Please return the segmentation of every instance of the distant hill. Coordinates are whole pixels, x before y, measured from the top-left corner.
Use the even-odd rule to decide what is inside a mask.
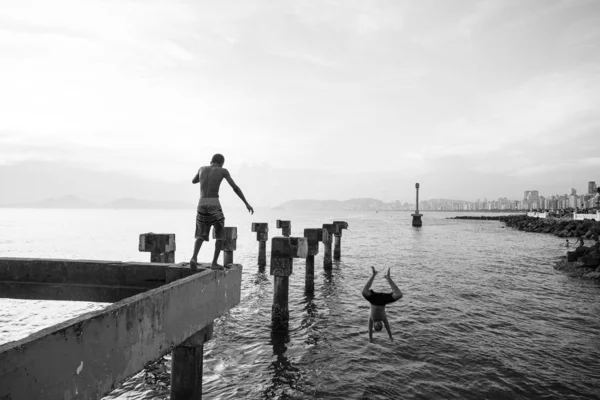
[[[117,199],[107,203],[100,204],[87,201],[72,195],[69,195],[56,198],[49,198],[39,202],[4,204],[0,205],[3,208],[40,208],[44,209],[48,208],[61,209],[102,209],[106,208],[113,209],[170,209],[195,208],[195,204],[189,204],[184,202],[170,201],[150,201],[128,197]]]

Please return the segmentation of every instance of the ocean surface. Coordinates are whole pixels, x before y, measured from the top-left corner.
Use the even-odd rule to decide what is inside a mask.
[[[239,208],[226,210],[227,226],[238,226],[238,249],[233,256],[236,263],[244,264],[241,303],[216,321],[213,339],[205,345],[203,390],[205,399],[597,399],[600,393],[600,283],[568,277],[553,269],[554,261],[565,253],[564,240],[550,235],[520,232],[505,227],[501,222],[446,219],[459,213],[424,212],[423,228],[412,228],[409,212],[319,212],[259,211],[252,217]],[[176,262],[188,261],[192,251],[195,210],[22,210],[0,209],[0,256],[149,261],[149,254],[137,252],[139,233],[176,233]],[[304,261],[295,259],[290,285],[290,328],[288,333],[272,333],[270,326],[273,280],[268,271],[260,272],[257,266],[258,243],[250,229],[251,222],[269,222],[271,237],[276,236],[275,219],[291,219],[293,236],[301,236],[304,228],[316,228],[336,220],[347,220],[350,229],[342,234],[342,258],[329,273],[322,269],[322,245],[315,259],[315,293],[311,297],[304,294]],[[35,331],[92,310],[103,308],[107,304],[0,299],[0,344],[21,338]],[[395,340],[391,342],[384,331],[374,333],[374,342],[369,344],[367,328],[369,305],[360,294],[371,273],[372,265],[380,272],[373,285],[374,290],[388,290],[383,274],[388,268],[405,297],[386,308]],[[143,371],[125,382],[105,399],[169,399],[169,388],[148,382]],[[215,242],[211,240],[200,251],[200,261],[210,261]],[[165,366],[170,369],[170,357],[165,356]]]

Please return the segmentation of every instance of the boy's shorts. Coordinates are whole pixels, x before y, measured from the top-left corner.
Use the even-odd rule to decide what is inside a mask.
[[[202,204],[202,200],[197,209],[196,227],[195,234],[195,238],[201,238],[205,241],[209,241],[209,235],[211,226],[214,226],[215,240],[225,240],[225,233],[224,229],[225,223],[225,217],[220,205],[221,204]]]

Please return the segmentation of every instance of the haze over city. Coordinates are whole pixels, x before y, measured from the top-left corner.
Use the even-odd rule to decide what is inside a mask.
[[[128,196],[152,200],[196,201],[198,188],[190,183],[197,169],[217,153],[225,155],[225,164],[252,204],[274,206],[291,199],[341,199],[371,197],[387,201],[414,201],[414,182],[421,182],[421,199],[444,198],[467,200],[504,197],[521,199],[525,190],[536,190],[545,195],[568,193],[571,187],[585,193],[588,181],[599,182],[600,80],[600,2],[544,0],[434,1],[282,1],[206,2],[22,1],[2,0],[0,16],[0,204],[31,201],[70,194],[101,202]],[[231,190],[224,189],[224,201],[237,201]]]

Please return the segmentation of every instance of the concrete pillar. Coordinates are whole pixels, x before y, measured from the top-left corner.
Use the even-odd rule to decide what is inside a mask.
[[[266,265],[266,242],[268,239],[268,223],[252,223],[251,230],[257,234],[256,237],[258,242],[259,242],[258,263],[259,268],[264,268]]]
[[[202,399],[203,354],[203,344],[212,338],[214,323],[210,323],[208,326],[195,334],[183,343],[173,349],[172,356],[171,379],[171,391],[170,396],[171,400],[177,400]]]
[[[293,268],[293,258],[305,258],[307,254],[307,242],[306,238],[291,237],[274,237],[272,240],[271,255],[270,274],[274,276],[274,289],[272,311],[272,326],[274,330],[287,330],[289,323],[288,297],[289,293],[289,277],[291,276]]]
[[[412,226],[415,227],[420,227],[422,226],[422,222],[421,220],[422,214],[419,213],[419,208],[418,210],[419,202],[419,187],[420,187],[419,183],[415,183],[416,193],[416,210],[414,214],[411,214],[413,218],[412,222]]]
[[[321,240],[322,242],[323,234],[323,229],[309,229],[304,229],[304,236],[307,240],[307,255],[306,259],[305,282],[305,291],[308,293],[314,293],[314,256],[318,254],[318,245]]]
[[[322,241],[324,245],[324,263],[323,265],[326,270],[332,269],[332,246],[333,236],[337,231],[337,225],[333,224],[323,224],[322,229],[323,227],[323,234]]]
[[[334,233],[334,251],[333,256],[334,260],[340,260],[341,258],[341,244],[342,230],[344,229],[348,229],[348,223],[344,221],[334,221],[333,224],[337,226],[337,233]]]
[[[175,234],[163,234],[146,233],[140,234],[139,241],[139,252],[151,252],[151,262],[158,263],[175,263]]]
[[[282,235],[285,237],[289,237],[291,234],[291,221],[281,220],[276,220],[276,228],[281,228],[282,230]]]
[[[237,227],[224,227],[225,234],[225,238],[223,241],[223,245],[222,249],[223,253],[223,266],[230,265],[228,264],[233,264],[233,253],[236,249],[237,235]],[[216,239],[216,234],[213,228],[213,239],[217,240]]]

